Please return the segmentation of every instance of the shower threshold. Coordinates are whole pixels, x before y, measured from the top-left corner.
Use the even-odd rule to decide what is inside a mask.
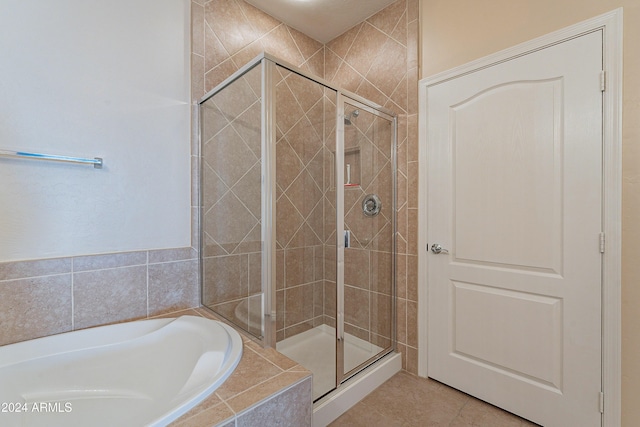
[[[349,379],[338,388],[314,403],[313,408],[313,427],[325,427],[335,420],[402,369],[402,357],[400,353],[393,352],[386,355],[357,374]]]
[[[335,363],[336,359],[336,333],[333,327],[323,324],[277,343],[277,350],[281,353],[313,372],[313,399],[315,400],[334,388],[336,377]],[[345,332],[345,371],[348,372],[362,363],[380,353],[383,349],[366,341],[349,334]]]
[[[313,399],[315,400],[334,388],[336,376],[335,367],[336,354],[335,345],[336,336],[335,328],[325,325],[321,325],[277,343],[277,350],[306,368],[313,372]],[[339,416],[396,373],[401,370],[401,356],[397,353],[391,353],[373,364],[347,381],[334,391],[316,402],[314,406],[314,427],[320,427],[325,426]],[[345,371],[349,371],[380,353],[383,349],[366,341],[349,334],[345,334]]]

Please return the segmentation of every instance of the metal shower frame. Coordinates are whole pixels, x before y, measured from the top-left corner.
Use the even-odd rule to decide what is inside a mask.
[[[277,65],[336,92],[336,157],[335,161],[336,183],[344,182],[344,102],[391,121],[392,126],[392,151],[391,155],[392,171],[392,232],[391,299],[391,348],[344,374],[344,254],[345,244],[344,239],[339,237],[344,236],[344,185],[336,185],[336,332],[337,336],[336,353],[336,386],[396,349],[397,340],[396,307],[397,206],[397,115],[392,111],[360,96],[340,88],[325,80],[311,74],[268,53],[261,53],[202,97],[198,103],[198,107],[257,66],[261,66],[261,142],[262,188],[261,219],[263,224],[261,228],[262,252],[262,338],[254,337],[265,347],[276,348],[276,217],[275,213],[276,199],[276,158],[275,89],[271,83]],[[204,240],[200,234],[200,287],[202,300],[204,269],[203,257]],[[203,224],[203,191],[199,191],[199,224]],[[202,116],[199,108],[198,121],[198,139],[202,145],[201,130]],[[198,159],[198,169],[202,171],[202,148],[200,144]],[[203,185],[203,174],[200,172],[200,189]]]

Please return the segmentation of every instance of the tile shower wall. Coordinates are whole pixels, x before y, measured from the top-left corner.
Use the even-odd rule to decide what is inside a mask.
[[[403,368],[417,375],[417,249],[418,155],[417,121],[418,41],[418,0],[399,0],[325,45],[325,78],[337,85],[373,101],[398,113],[398,203],[397,268],[396,274],[398,295],[397,308],[397,334],[399,350],[403,353]]]
[[[345,332],[386,349],[391,343],[391,333],[392,255],[392,207],[391,125],[390,121],[361,110],[357,117],[351,113],[356,109],[347,104],[344,115],[351,116],[350,124],[344,126],[345,164],[351,164],[351,185],[344,185],[344,227],[351,232],[351,248],[345,249],[344,292]],[[325,242],[327,254],[335,254],[335,202],[336,197],[334,180],[335,170],[334,159],[335,123],[329,123],[333,127],[326,142],[332,153],[325,165],[325,175],[331,182],[325,197],[326,219],[332,233]],[[335,327],[335,257],[325,265],[325,323]],[[378,215],[371,217],[364,216],[361,205],[366,193],[380,196],[382,208]]]
[[[193,99],[198,99],[263,51],[269,52],[318,76],[323,76],[324,64],[323,45],[241,0],[215,0],[205,1],[192,1],[193,41],[192,72]]]
[[[199,98],[262,51],[271,53],[311,73],[395,111],[399,115],[398,140],[398,262],[397,270],[398,300],[397,315],[399,348],[403,355],[403,367],[413,373],[417,373],[417,237],[418,155],[417,121],[418,41],[418,0],[399,0],[325,45],[319,43],[241,0],[193,0],[192,5],[193,35],[192,76],[192,99]],[[318,249],[313,249],[314,263],[325,262],[325,275],[330,274],[334,249],[325,247],[321,257]],[[323,279],[324,295],[331,295],[332,281]],[[281,251],[277,261],[284,272],[285,260]],[[326,310],[336,303],[329,299],[323,301]],[[325,317],[323,322],[330,323],[332,319]],[[331,134],[325,131],[325,139]],[[305,257],[304,250],[298,256]]]
[[[278,275],[277,279],[277,339],[281,340],[305,331],[323,323],[323,307],[325,251],[324,246],[329,228],[324,219],[324,196],[329,188],[324,168],[325,160],[331,154],[325,145],[325,117],[335,115],[335,107],[328,106],[324,101],[326,97],[336,97],[336,92],[278,66],[275,74],[276,112],[276,211],[276,250]]]
[[[358,185],[345,186],[345,228],[351,231],[351,248],[345,250],[345,331],[362,339],[383,348],[389,347],[391,343],[391,313],[393,242],[393,213],[390,209],[393,200],[391,134],[392,130],[391,123],[385,119],[374,116],[365,111],[361,111],[358,117],[351,119],[351,125],[345,126],[345,151],[354,155],[347,154],[346,162],[356,160],[361,172],[352,174]],[[362,202],[367,194],[376,194],[381,200],[381,210],[377,215],[370,217],[363,215]]]
[[[261,159],[261,69],[258,65],[203,104],[202,121],[203,153],[202,157],[203,197],[202,221],[204,266],[202,279],[203,287],[202,294],[203,304],[258,337],[261,333]]]
[[[278,161],[293,160],[292,168],[277,168],[277,206],[278,212],[277,259],[279,264],[277,287],[278,336],[281,340],[287,332],[292,335],[314,325],[314,311],[322,315],[322,308],[315,308],[314,299],[321,305],[321,268],[314,269],[315,253],[321,254],[318,226],[322,227],[322,213],[317,204],[322,198],[322,161],[316,155],[322,144],[322,129],[316,128],[323,123],[322,90],[298,76],[278,71],[274,75],[278,108],[276,115]],[[238,324],[238,305],[248,296],[249,314],[252,306],[252,288],[243,270],[259,271],[260,263],[260,231],[259,224],[260,192],[251,199],[258,202],[257,212],[252,212],[233,182],[225,179],[219,169],[230,163],[240,177],[248,170],[260,174],[260,168],[251,162],[244,167],[240,164],[250,158],[257,161],[261,156],[231,155],[241,147],[251,145],[249,132],[238,132],[236,122],[249,122],[236,115],[252,115],[252,109],[238,108],[236,112],[222,111],[224,102],[214,101],[220,113],[222,125],[211,131],[217,135],[203,147],[205,182],[220,181],[220,186],[206,184],[204,189],[205,203],[205,279],[210,276],[218,283],[210,288],[205,284],[205,304],[212,306],[221,314]],[[194,78],[193,97],[197,99],[263,51],[270,52],[316,75],[323,75],[323,45],[274,19],[242,1],[216,0],[201,4],[193,3],[194,37],[193,73],[204,78]],[[255,105],[260,92],[259,79],[250,79],[257,84],[234,82],[231,86],[244,86],[246,90],[232,91],[233,105]],[[230,229],[220,223],[232,213],[236,218],[245,213],[245,230]],[[237,140],[230,152],[218,153],[215,146],[230,140],[225,129]],[[221,239],[228,243],[257,241],[258,245],[254,250],[221,244]],[[321,191],[316,202],[310,200],[306,190]],[[204,119],[207,127],[214,121],[215,114],[207,114]],[[229,292],[219,293],[221,282],[229,283]],[[230,199],[238,199],[234,208],[222,209],[230,206]],[[212,165],[216,157],[225,160],[217,166]],[[213,194],[212,187],[219,187],[218,195]],[[259,309],[259,298],[255,298],[254,304]],[[311,258],[311,269],[305,267]],[[320,170],[320,179],[315,171]],[[247,233],[256,235],[252,239]]]

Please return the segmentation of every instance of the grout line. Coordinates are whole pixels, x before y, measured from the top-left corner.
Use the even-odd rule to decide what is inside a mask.
[[[3,284],[14,281],[27,280],[45,278],[59,276],[68,275],[72,274],[71,270],[66,272],[49,274],[45,274],[36,276],[20,277],[13,278],[0,280],[0,284]]]
[[[307,62],[309,58],[306,58],[295,39],[292,34],[288,25],[284,24],[285,29],[290,38],[293,42],[299,54],[302,59],[302,64],[296,64],[294,65],[300,66]]]
[[[398,20],[393,28],[389,34],[374,26],[374,27],[388,36],[388,37],[402,45],[403,47],[408,48],[408,8],[405,2],[405,7],[402,16]],[[403,19],[404,16],[405,26],[406,24],[405,33],[406,41],[407,42],[403,43],[392,36],[392,35],[398,27]]]
[[[230,405],[228,404],[227,400],[223,399],[221,399],[223,404],[227,406],[228,409],[232,412],[233,416],[235,422],[237,422],[237,419],[238,413],[232,409]],[[219,394],[218,397],[220,397]]]
[[[338,57],[346,62],[346,59],[355,43],[356,40],[358,36],[361,32],[365,24],[365,20],[359,24],[356,25],[360,25],[360,27],[353,38],[349,46],[345,52],[344,57],[344,58],[340,57],[340,55],[339,55],[329,47],[330,50]]]
[[[206,41],[206,27],[209,27],[213,35],[217,40],[220,44],[220,45],[224,50],[224,52],[228,55],[227,59],[231,59],[231,55],[218,36],[211,26],[206,18],[206,3],[204,7],[205,9],[203,14],[204,16],[204,21],[205,27],[204,32],[205,42],[204,46],[205,50],[205,57],[206,55],[207,50]],[[236,4],[236,5],[244,17],[244,11]],[[221,61],[218,65],[223,62],[225,61]],[[206,69],[206,65],[205,63],[205,67]]]
[[[120,269],[138,267],[143,267],[147,265],[146,261],[145,263],[137,264],[126,265],[111,267],[99,268],[88,270],[82,270],[74,272],[74,274],[93,273],[101,271],[104,271]]]

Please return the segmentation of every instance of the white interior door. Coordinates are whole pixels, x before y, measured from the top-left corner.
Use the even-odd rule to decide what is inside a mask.
[[[548,427],[601,426],[601,256],[600,243],[602,227],[602,94],[599,81],[602,68],[602,31],[597,31],[427,87],[428,152],[427,227],[429,247],[437,243],[444,249],[438,254],[431,251],[428,256],[428,376]]]

